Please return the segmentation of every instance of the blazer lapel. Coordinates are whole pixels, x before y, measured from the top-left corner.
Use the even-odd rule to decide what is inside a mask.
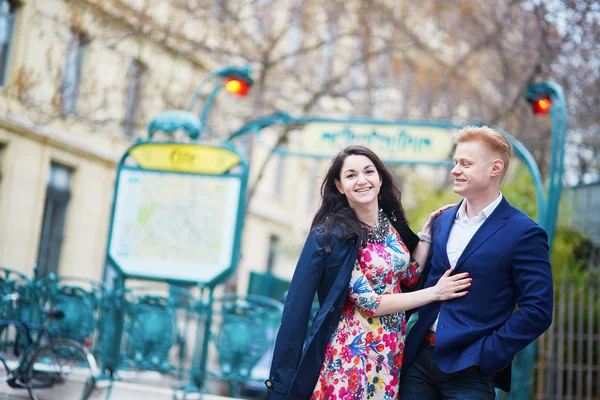
[[[450,268],[450,263],[448,257],[446,248],[450,233],[458,211],[463,200],[458,204],[449,212],[442,213],[442,215],[438,217],[440,219],[439,224],[440,222],[439,237],[434,238],[434,243],[439,243],[440,248],[439,250],[444,254],[443,261],[445,262],[444,269]]]
[[[509,210],[509,204],[504,197],[498,206],[484,222],[469,242],[461,255],[454,269],[455,271],[462,266],[464,262],[469,256],[489,239],[493,235],[506,224],[509,214],[507,211]]]

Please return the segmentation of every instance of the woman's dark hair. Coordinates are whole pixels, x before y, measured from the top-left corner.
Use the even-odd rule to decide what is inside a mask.
[[[334,227],[340,228],[336,232],[336,236],[342,240],[353,238],[358,238],[361,244],[366,243],[366,231],[354,212],[351,208],[346,197],[338,191],[335,181],[341,181],[341,170],[347,157],[353,155],[360,155],[369,158],[377,170],[382,182],[379,194],[379,206],[385,213],[399,232],[403,240],[412,252],[419,240],[410,229],[401,202],[401,193],[392,174],[377,155],[369,149],[363,146],[348,146],[334,157],[329,167],[321,186],[321,204],[312,222],[311,229],[323,224],[325,248],[326,252],[330,250],[329,242]]]

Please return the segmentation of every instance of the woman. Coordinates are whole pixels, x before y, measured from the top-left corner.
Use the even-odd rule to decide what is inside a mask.
[[[400,200],[401,194],[390,172],[373,152],[363,146],[350,146],[334,157],[321,187],[322,203],[315,216],[290,286],[275,347],[270,376],[266,382],[269,400],[372,399],[391,399],[397,397],[406,326],[405,311],[435,301],[448,300],[464,296],[470,283],[466,273],[450,277],[450,271],[433,287],[403,294],[403,288],[415,287],[423,270],[429,250],[431,220],[439,215],[445,208],[433,212],[418,237],[408,227]],[[312,302],[316,292],[321,307],[314,318],[307,340],[304,344]]]

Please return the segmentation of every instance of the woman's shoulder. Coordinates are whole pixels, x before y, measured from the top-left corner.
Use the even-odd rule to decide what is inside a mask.
[[[309,237],[312,236],[316,237],[318,240],[322,241],[326,234],[331,237],[332,240],[342,240],[346,236],[344,230],[339,224],[335,224],[331,227],[327,226],[327,222],[324,222],[314,227],[313,227],[309,233]]]
[[[343,227],[336,224],[332,226],[328,226],[327,221],[312,228],[309,234],[308,241],[312,240],[319,249],[324,249],[326,254],[337,253],[346,253],[349,249],[354,248],[357,242],[357,237],[350,235],[344,231]]]

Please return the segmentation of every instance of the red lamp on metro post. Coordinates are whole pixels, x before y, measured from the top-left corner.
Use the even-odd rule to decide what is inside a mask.
[[[543,115],[547,114],[551,111],[553,104],[549,92],[539,85],[534,84],[530,85],[525,93],[525,98],[532,107],[532,111],[534,115]]]
[[[232,94],[239,96],[245,96],[248,94],[251,84],[247,80],[236,77],[229,77],[231,78],[226,78],[224,86],[227,91]]]
[[[168,133],[173,133],[179,129],[186,131],[191,139],[198,140],[202,132],[207,125],[206,123],[207,117],[216,96],[219,91],[224,88],[230,93],[240,96],[246,96],[248,93],[253,83],[250,65],[242,66],[242,67],[226,65],[207,74],[197,87],[192,98],[190,105],[187,110],[169,110],[165,111],[151,121],[148,127],[148,133],[150,140],[154,131],[162,131]],[[200,98],[201,90],[207,83],[216,77],[218,78],[217,82],[206,98],[199,117],[197,117],[193,111],[196,103]]]
[[[543,115],[549,113],[552,106],[552,102],[549,97],[548,99],[544,97],[539,99],[532,101],[531,102],[533,113],[535,115],[539,115],[539,114]]]

